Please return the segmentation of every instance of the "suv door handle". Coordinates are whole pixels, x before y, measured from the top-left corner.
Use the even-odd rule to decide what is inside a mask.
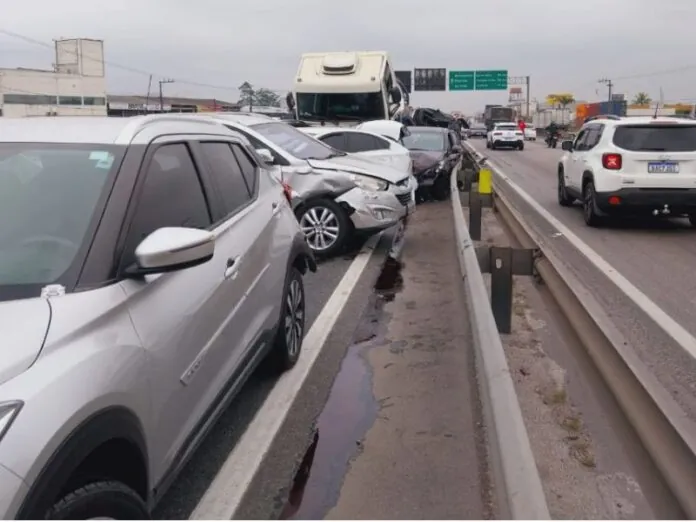
[[[238,274],[238,263],[239,257],[234,258],[230,258],[227,260],[226,267],[224,273],[224,279],[235,279]]]

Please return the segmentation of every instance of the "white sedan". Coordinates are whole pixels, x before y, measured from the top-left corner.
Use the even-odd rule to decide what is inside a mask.
[[[537,132],[535,128],[530,126],[526,126],[524,130],[524,136],[525,140],[532,141],[536,141],[537,136]]]
[[[337,150],[356,155],[368,160],[384,164],[401,171],[412,174],[412,162],[409,150],[401,144],[392,136],[357,128],[333,127],[307,127],[299,129]]]

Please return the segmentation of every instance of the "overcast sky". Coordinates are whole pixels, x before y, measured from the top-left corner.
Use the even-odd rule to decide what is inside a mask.
[[[696,100],[696,61],[694,29],[696,0],[584,0],[577,2],[551,0],[304,0],[36,0],[13,3],[0,17],[0,28],[48,44],[56,37],[83,37],[104,39],[110,94],[145,94],[149,74],[177,79],[176,83],[164,86],[168,95],[211,97],[236,102],[237,88],[243,81],[284,92],[290,90],[301,52],[317,51],[388,50],[395,69],[442,67],[452,70],[507,69],[511,76],[531,76],[531,98],[543,99],[550,92],[571,92],[579,99],[605,99],[607,88],[596,81],[604,76],[615,79],[615,92],[631,95],[646,90],[656,99],[662,86],[666,101]],[[0,67],[50,67],[53,57],[52,49],[0,33]],[[485,103],[507,102],[507,93],[414,93],[413,105],[435,105],[448,110],[478,111]],[[128,72],[116,66],[140,69],[143,73]]]

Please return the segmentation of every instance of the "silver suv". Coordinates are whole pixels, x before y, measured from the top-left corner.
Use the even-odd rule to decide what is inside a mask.
[[[4,519],[145,519],[221,412],[262,358],[279,371],[291,368],[299,358],[304,329],[304,273],[317,267],[289,205],[287,188],[273,179],[244,138],[215,122],[171,116],[125,118],[34,118],[0,121],[0,378],[0,516]]]

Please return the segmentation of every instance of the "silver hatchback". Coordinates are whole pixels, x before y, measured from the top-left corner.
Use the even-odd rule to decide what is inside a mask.
[[[243,137],[215,122],[170,116],[125,118],[34,118],[0,121],[0,478],[0,516],[4,519],[144,519],[257,364],[264,360],[279,371],[291,368],[299,358],[305,325],[303,273],[317,267],[289,204],[288,188],[275,181]]]

